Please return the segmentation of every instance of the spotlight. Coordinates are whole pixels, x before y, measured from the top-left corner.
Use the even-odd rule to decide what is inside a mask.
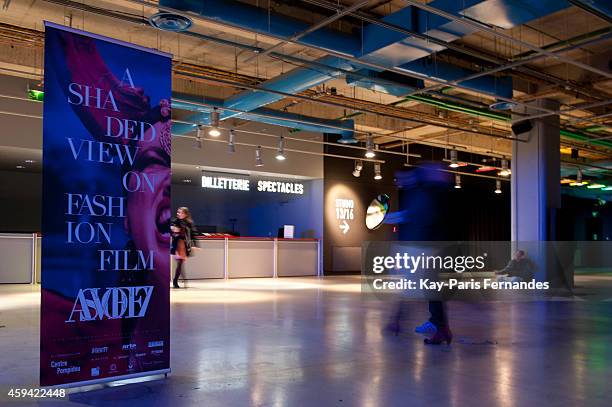
[[[367,158],[371,158],[375,157],[374,146],[375,148],[373,139],[372,134],[368,134],[366,140],[366,150],[365,157]]]
[[[601,184],[597,183],[593,183],[595,184],[588,185],[587,188],[590,189],[599,189],[606,188],[606,185]]]
[[[262,157],[261,146],[257,146],[255,152],[256,163],[256,167],[261,167],[264,165]]]
[[[501,182],[500,180],[496,180],[496,188],[494,192],[497,194],[501,194],[502,193],[501,186]]]
[[[381,170],[381,164],[379,163],[374,163],[374,174],[375,172],[374,178],[375,180],[379,180],[382,179]]]
[[[279,139],[278,148],[277,154],[275,158],[278,160],[282,161],[286,159],[286,157],[284,151],[284,138],[282,135]]]
[[[361,160],[356,160],[355,163],[354,170],[352,173],[354,177],[360,177],[361,172],[363,168],[363,164]]]
[[[498,174],[499,176],[508,177],[511,173],[511,172],[508,165],[508,160],[504,159],[501,160],[502,169]]]
[[[448,167],[455,168],[459,167],[458,161],[457,158],[457,150],[453,149],[450,152],[451,162]]]
[[[211,126],[208,132],[209,135],[213,137],[217,137],[221,135],[221,130],[220,132],[219,125],[220,115],[216,107],[215,107],[211,113],[210,114],[210,126]]]
[[[201,125],[197,125],[196,132],[194,148],[198,149],[202,149],[203,144],[202,135],[202,127]]]
[[[229,132],[228,147],[228,152],[231,153],[235,153],[236,149],[235,148],[235,132],[232,128]]]
[[[460,189],[462,188],[461,183],[461,176],[458,174],[456,174],[455,177],[455,184],[454,188],[456,189]]]

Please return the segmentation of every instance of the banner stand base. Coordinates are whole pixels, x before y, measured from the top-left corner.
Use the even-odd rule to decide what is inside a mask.
[[[171,371],[171,368],[159,370],[137,373],[120,376],[69,383],[50,386],[41,386],[41,388],[55,389],[56,388],[71,389],[67,392],[70,394],[85,392],[111,387],[116,387],[136,383],[148,382],[155,380],[165,379]]]

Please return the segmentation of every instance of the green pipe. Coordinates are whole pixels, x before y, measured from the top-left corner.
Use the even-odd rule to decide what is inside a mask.
[[[575,43],[590,39],[595,37],[604,35],[612,31],[612,28],[606,26],[605,28],[579,35],[569,39],[563,40],[550,44],[540,47],[547,51],[567,45],[572,45]],[[514,61],[519,60],[524,58],[535,54],[535,51],[529,51],[518,55],[513,58]]]
[[[393,103],[392,105],[396,106],[411,100],[437,107],[443,109],[462,113],[474,116],[487,118],[503,122],[507,122],[511,120],[511,116],[507,114],[493,112],[482,109],[473,108],[465,105],[449,102],[445,102],[429,96],[421,95],[413,95]],[[587,142],[591,144],[612,148],[612,141],[608,140],[603,140],[599,141],[583,133],[575,132],[561,128],[560,135],[576,140]],[[597,129],[588,128],[591,131],[596,131]]]
[[[511,116],[506,114],[493,112],[482,109],[473,108],[462,104],[443,101],[426,95],[413,95],[390,104],[393,106],[397,106],[410,100],[416,101],[443,109],[462,113],[479,117],[485,117],[498,121],[507,122],[511,120]],[[606,147],[612,148],[612,141],[608,140],[603,140],[599,141],[585,134],[561,129],[560,134],[568,138]],[[44,92],[40,91],[30,90],[27,95],[32,99],[43,102],[44,98]],[[354,117],[363,114],[360,112],[357,112],[341,117],[340,120]],[[294,132],[296,128],[291,131]]]
[[[586,131],[591,132],[598,132],[602,131],[606,129],[606,127],[598,125],[594,125],[583,129]]]
[[[585,134],[571,131],[565,129],[561,129],[560,132],[561,135],[570,138],[581,141],[586,142],[593,145],[598,145],[610,148],[612,148],[612,141],[608,140],[598,140],[591,137]]]
[[[396,106],[400,105],[409,101],[417,101],[421,103],[447,110],[482,117],[486,117],[493,120],[506,122],[510,120],[510,116],[506,114],[493,112],[483,109],[473,108],[459,103],[447,102],[425,95],[412,95],[391,104],[391,105]]]

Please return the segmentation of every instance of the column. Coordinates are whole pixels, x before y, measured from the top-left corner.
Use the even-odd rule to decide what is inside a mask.
[[[561,207],[560,186],[560,123],[559,116],[555,115],[524,121],[520,121],[521,115],[514,114],[513,136],[523,141],[515,141],[513,145],[511,191],[511,235],[516,249],[524,249],[538,266],[537,279],[550,281],[552,286],[558,288],[569,288],[573,286],[573,268],[561,266],[572,262],[567,259],[562,259],[559,254],[563,256],[573,255],[573,253],[565,253],[552,244],[542,242],[555,240],[556,210]],[[547,99],[533,101],[534,106],[542,107],[555,111],[559,110],[559,102]],[[529,107],[520,106],[514,112],[530,115],[539,114],[543,112]]]

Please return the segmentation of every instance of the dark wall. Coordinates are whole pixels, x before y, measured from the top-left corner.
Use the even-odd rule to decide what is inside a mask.
[[[40,173],[34,173],[11,171],[0,171],[0,214],[0,232],[39,232],[41,228],[41,207],[42,185],[42,177]]]
[[[482,179],[463,176],[462,181],[462,188],[458,190],[454,188],[450,189],[450,199],[455,208],[454,219],[451,223],[452,227],[457,229],[457,238],[461,240],[482,241],[509,241],[511,237],[511,215],[510,182],[502,182],[502,194],[494,194],[495,184],[494,180]]]
[[[369,162],[364,162],[364,167],[359,178],[352,176],[355,161],[330,157],[325,157],[324,164],[325,177],[324,186],[324,220],[325,218],[323,249],[323,261],[326,274],[338,274],[359,272],[361,257],[360,253],[362,241],[392,241],[397,239],[397,230],[394,225],[384,224],[376,230],[368,230],[365,224],[365,218],[367,207],[379,194],[387,194],[390,199],[390,211],[397,211],[399,207],[398,193],[394,180],[394,175],[397,170],[403,169],[403,158],[394,160],[392,156],[379,154],[379,158],[387,161],[382,167],[382,180],[373,180],[374,173],[373,164]],[[344,224],[344,219],[338,219],[336,211],[336,199],[353,200],[355,205],[353,209],[353,219],[345,220],[350,228],[346,234],[341,228]],[[327,153],[338,153],[347,154],[347,150],[332,146],[327,148]],[[361,158],[356,154],[356,158]]]
[[[267,193],[252,191],[235,191],[204,189],[199,184],[172,184],[172,193],[173,217],[177,207],[186,206],[190,208],[195,222],[203,231],[214,232],[231,232],[242,236],[277,237],[278,228],[286,224],[295,225],[295,237],[304,237],[321,238],[323,234],[322,217],[323,183],[322,179],[312,181],[301,181],[305,186],[305,193],[301,195]]]
[[[595,199],[587,199],[566,195],[562,195],[562,207],[557,211],[556,222],[557,240],[561,240],[568,241],[572,240],[579,241],[612,240],[612,202],[599,201]]]
[[[432,211],[425,208],[418,209],[419,214],[406,216],[392,216],[394,224],[388,223],[373,231],[368,230],[365,225],[365,213],[368,205],[379,194],[384,193],[390,196],[390,212],[402,211],[409,207],[419,207],[413,203],[415,199],[410,190],[398,188],[398,181],[408,172],[413,171],[414,167],[406,166],[405,157],[380,154],[376,157],[385,161],[382,167],[383,179],[378,181],[373,180],[373,165],[366,162],[360,178],[352,177],[354,161],[329,157],[325,157],[325,190],[324,267],[326,274],[337,274],[359,271],[360,249],[363,241],[392,241],[412,238],[411,232],[414,225],[414,219],[424,216],[436,216],[437,220],[430,224],[446,228],[449,233],[435,236],[452,236],[452,240],[478,240],[505,241],[510,240],[510,182],[503,182],[501,194],[494,194],[496,180],[462,176],[462,189],[454,189],[454,175],[448,173],[449,183],[442,191],[436,192],[436,199],[444,204],[437,205],[443,213]],[[351,229],[345,235],[340,228],[343,220],[338,220],[335,212],[336,198],[352,199],[355,201],[354,218],[349,224]],[[439,163],[443,157],[443,150],[433,150],[427,147],[418,147],[410,150]],[[410,158],[411,163],[417,165],[425,163],[423,159]],[[328,147],[326,151],[330,153],[338,153],[337,147]],[[360,159],[361,151],[355,157]]]
[[[362,176],[358,178],[350,178],[337,176],[347,172],[350,176],[352,169],[352,162],[340,159],[341,162],[334,162],[326,163],[327,168],[333,172],[325,178],[324,216],[325,220],[323,253],[324,257],[324,268],[328,274],[336,272],[357,271],[356,266],[360,260],[357,249],[361,247],[363,241],[381,241],[395,240],[397,235],[392,226],[384,224],[376,230],[369,230],[365,223],[366,210],[372,200],[380,194],[387,194],[390,198],[390,210],[395,212],[398,208],[398,199],[397,190],[394,185],[389,174],[385,175],[387,180],[374,181],[368,170],[362,172]],[[353,201],[352,215],[346,220],[342,214],[338,220],[337,207],[337,199]],[[347,224],[350,229],[344,233]],[[345,168],[347,162],[349,163],[349,168]],[[343,208],[340,204],[340,210],[349,208]]]

